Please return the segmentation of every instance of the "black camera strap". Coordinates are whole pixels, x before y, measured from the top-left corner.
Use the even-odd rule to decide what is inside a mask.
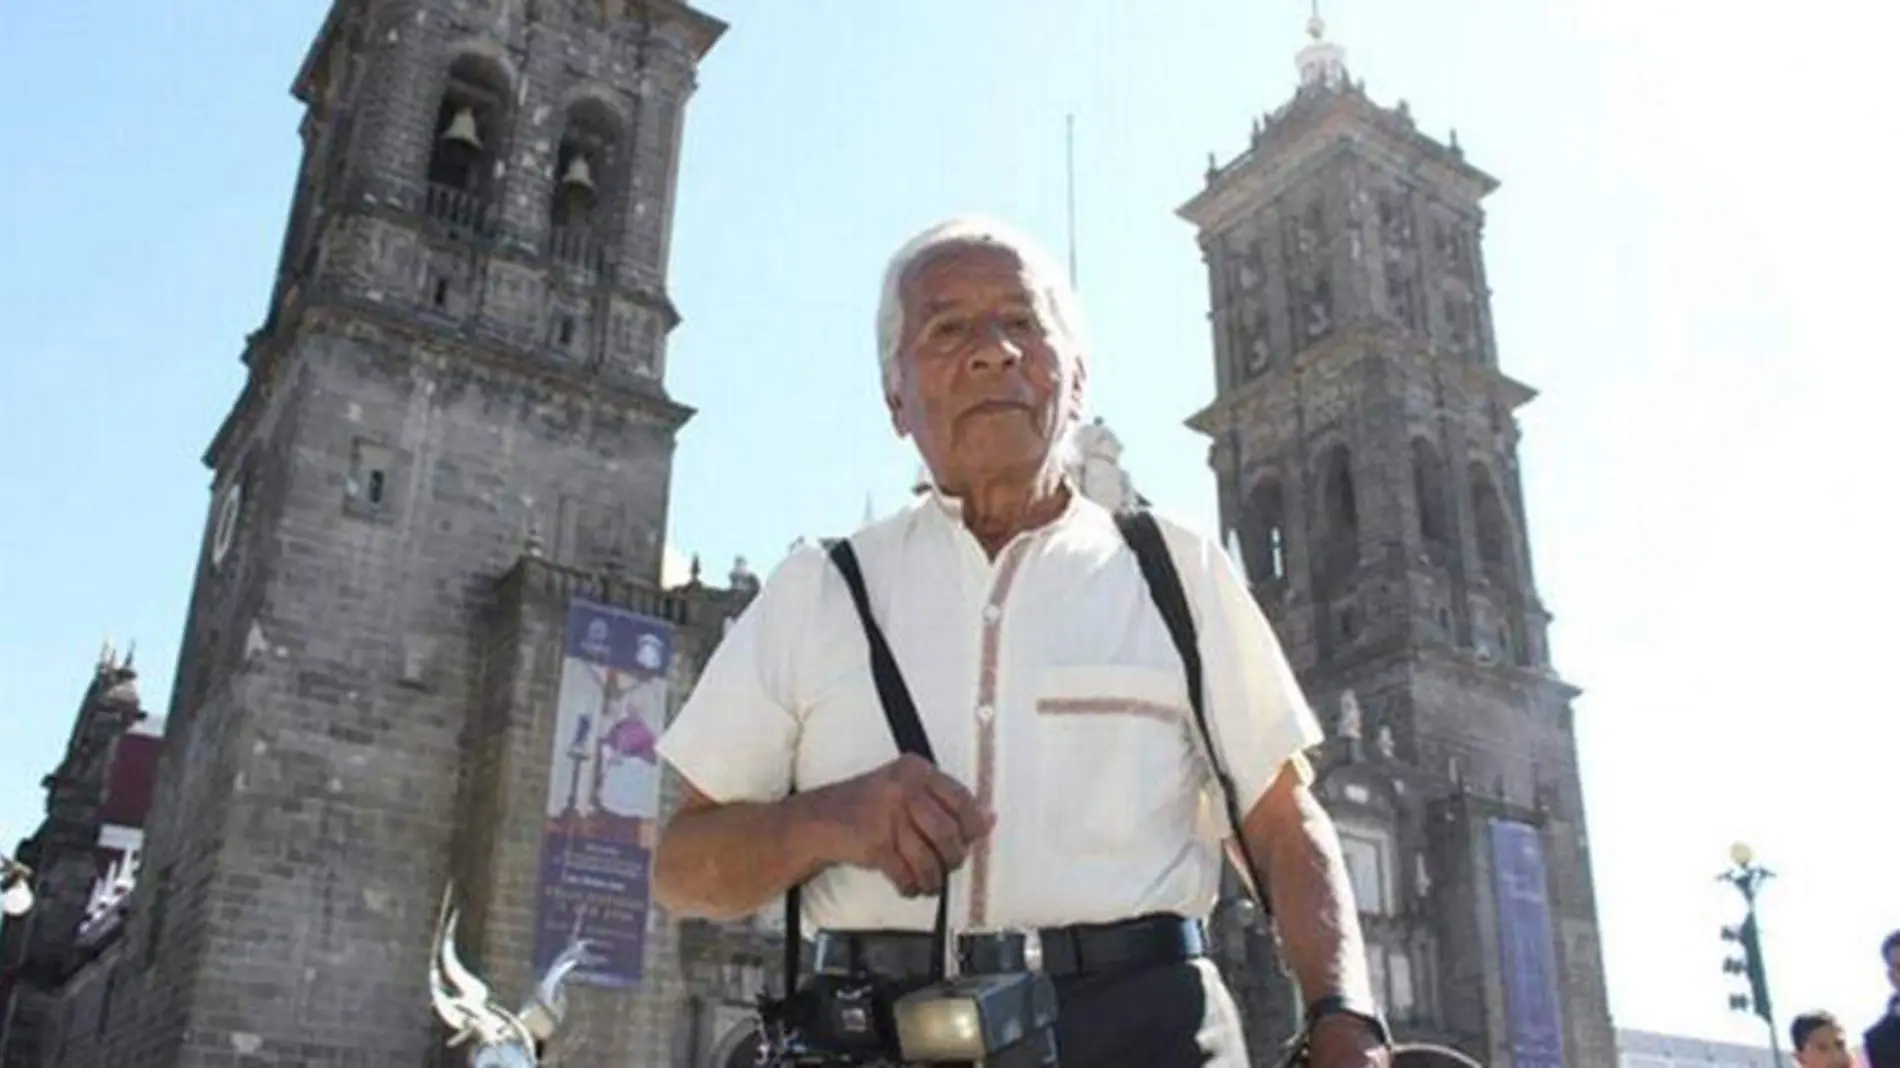
[[[890,730],[900,753],[915,755],[935,764],[935,757],[914,702],[887,641],[872,612],[864,577],[849,539],[835,539],[828,544],[828,555],[848,586],[868,644],[874,684]],[[800,886],[789,888],[785,902],[785,984],[788,998],[796,989],[801,965]],[[947,953],[948,925],[948,872],[944,891],[939,896],[932,945],[932,980],[942,979]]]
[[[1226,813],[1245,872],[1263,916],[1273,915],[1264,870],[1255,860],[1244,833],[1244,820],[1233,781],[1222,765],[1205,714],[1203,666],[1195,626],[1179,574],[1153,515],[1145,509],[1115,514],[1115,521],[1124,539],[1134,553],[1154,603],[1183,662],[1190,706],[1212,771],[1222,793]]]

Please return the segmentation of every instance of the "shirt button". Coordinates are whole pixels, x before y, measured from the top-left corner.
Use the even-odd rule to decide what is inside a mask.
[[[993,719],[995,712],[993,706],[986,704],[978,707],[976,713],[980,721],[987,723]]]
[[[986,605],[982,614],[986,622],[994,623],[1000,619],[1002,613],[999,606],[993,603]]]

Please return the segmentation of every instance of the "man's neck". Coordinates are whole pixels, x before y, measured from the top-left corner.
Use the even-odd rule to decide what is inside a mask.
[[[1019,480],[978,482],[967,487],[959,494],[963,523],[993,560],[1012,539],[1023,532],[1043,526],[1059,517],[1069,504],[1071,491],[1059,470],[1051,468],[1026,481]]]

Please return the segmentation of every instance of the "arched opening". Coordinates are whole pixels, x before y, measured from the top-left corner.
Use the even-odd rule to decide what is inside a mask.
[[[429,214],[458,226],[480,228],[487,220],[487,204],[493,197],[498,155],[509,110],[511,81],[505,69],[491,58],[465,53],[451,64],[437,114],[427,173]]]
[[[1483,464],[1473,462],[1468,471],[1473,509],[1478,560],[1483,570],[1501,580],[1508,580],[1512,572],[1509,527],[1501,499],[1489,471]]]
[[[1284,586],[1288,576],[1286,514],[1284,493],[1279,481],[1269,479],[1256,484],[1249,496],[1250,526],[1252,531],[1245,548],[1248,558],[1248,570],[1255,583],[1270,586],[1276,590]]]
[[[590,265],[598,246],[597,231],[608,196],[609,176],[614,173],[615,150],[620,122],[610,107],[594,97],[583,97],[568,108],[555,160],[554,179],[548,206],[552,250],[557,256],[575,264]]]
[[[1359,556],[1359,535],[1356,490],[1350,450],[1344,444],[1331,446],[1323,456],[1320,466],[1321,474],[1320,480],[1323,515],[1325,573],[1328,581],[1338,580],[1358,564]]]
[[[1426,555],[1436,562],[1445,562],[1452,539],[1444,465],[1435,447],[1422,437],[1412,441],[1412,467],[1418,526]]]

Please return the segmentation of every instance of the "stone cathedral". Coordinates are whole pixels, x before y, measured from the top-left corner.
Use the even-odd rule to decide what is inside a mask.
[[[1318,792],[1336,821],[1366,930],[1374,984],[1399,1033],[1452,1044],[1493,1065],[1593,1067],[1615,1063],[1570,705],[1577,692],[1550,668],[1546,613],[1533,584],[1513,412],[1534,394],[1500,370],[1483,262],[1481,201],[1498,183],[1467,161],[1454,136],[1445,145],[1418,131],[1404,103],[1390,109],[1373,103],[1315,17],[1293,100],[1257,120],[1247,149],[1223,166],[1210,161],[1204,188],[1179,210],[1195,227],[1209,272],[1216,398],[1189,423],[1207,436],[1224,529],[1235,531],[1245,569],[1330,735],[1317,760]],[[1222,946],[1255,1025],[1283,1033],[1298,1012],[1266,942],[1237,916]]]
[[[602,950],[579,978],[554,1065],[713,1067],[738,1062],[751,997],[779,979],[776,916],[728,925],[674,922],[647,904],[647,863],[673,788],[652,761],[652,737],[758,582],[740,563],[723,586],[661,580],[671,455],[691,410],[667,394],[668,254],[687,103],[724,25],[677,0],[336,0],[295,80],[304,150],[268,313],[242,352],[248,380],[206,452],[211,498],[149,810],[118,795],[140,709],[131,661],[103,656],[64,757],[46,779],[47,821],[17,852],[34,871],[40,907],[0,929],[0,1068],[460,1065],[426,1002],[431,943],[445,899],[455,904],[462,955],[511,1003],[575,930]],[[1613,1064],[1567,687],[1551,670],[1529,563],[1512,412],[1532,394],[1499,371],[1480,253],[1481,199],[1496,182],[1365,94],[1316,24],[1296,92],[1184,208],[1208,263],[1218,395],[1191,423],[1209,437],[1224,527],[1330,728],[1316,786],[1338,819],[1382,998],[1400,1034],[1456,1044],[1501,1068]],[[1298,1015],[1266,926],[1236,895],[1214,917],[1216,944],[1265,1064]],[[1107,501],[1138,501],[1111,432],[1091,426],[1078,482]],[[113,821],[140,823],[135,847],[105,847]]]

